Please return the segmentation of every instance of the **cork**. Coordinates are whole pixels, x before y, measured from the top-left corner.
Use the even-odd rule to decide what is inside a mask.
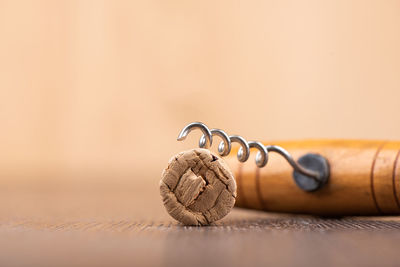
[[[166,169],[162,172],[162,178],[160,182],[160,193],[167,212],[176,220],[186,225],[207,225],[220,219],[227,215],[235,204],[236,194],[236,184],[232,173],[229,168],[223,160],[205,149],[194,149],[182,152],[171,158]]]

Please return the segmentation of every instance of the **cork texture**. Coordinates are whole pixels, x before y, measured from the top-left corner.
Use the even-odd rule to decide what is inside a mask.
[[[162,174],[162,178],[160,182],[160,193],[164,204],[168,213],[176,220],[186,225],[207,225],[220,219],[227,215],[235,204],[236,194],[236,184],[233,175],[229,168],[222,159],[212,154],[209,150],[203,149],[193,149],[181,153],[171,158],[167,167]]]

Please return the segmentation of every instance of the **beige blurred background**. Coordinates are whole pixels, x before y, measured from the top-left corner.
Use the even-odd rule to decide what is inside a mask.
[[[178,143],[175,138],[182,127],[192,121],[202,121],[212,127],[218,127],[251,139],[268,140],[319,138],[400,139],[399,107],[400,89],[400,1],[294,1],[8,1],[0,0],[0,180],[27,178],[33,184],[45,177],[52,179],[63,176],[75,179],[77,184],[86,177],[103,177],[112,184],[115,180],[133,182],[136,188],[149,187],[156,194],[159,177],[169,158],[176,153],[196,145],[199,134],[192,134],[187,142]]]

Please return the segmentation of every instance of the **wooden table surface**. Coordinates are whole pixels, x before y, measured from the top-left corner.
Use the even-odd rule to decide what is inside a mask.
[[[219,266],[223,265],[240,266],[398,266],[400,262],[399,246],[400,242],[400,221],[397,217],[327,218],[281,214],[276,214],[236,209],[224,219],[214,225],[207,227],[185,227],[172,220],[164,210],[159,196],[157,183],[155,179],[140,183],[131,177],[115,178],[105,175],[86,176],[81,175],[57,176],[48,175],[43,177],[29,178],[5,178],[0,180],[0,266]]]

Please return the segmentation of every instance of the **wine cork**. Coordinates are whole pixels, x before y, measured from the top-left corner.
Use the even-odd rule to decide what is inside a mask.
[[[171,158],[167,168],[163,171],[160,183],[160,192],[164,204],[168,213],[176,220],[186,225],[207,225],[220,219],[227,215],[235,204],[236,192],[236,184],[231,171],[222,159],[212,154],[209,150],[203,149],[193,149],[181,153]]]

